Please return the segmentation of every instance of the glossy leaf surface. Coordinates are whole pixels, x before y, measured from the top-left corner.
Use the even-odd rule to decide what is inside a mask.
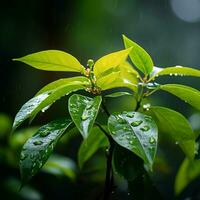
[[[80,132],[82,134],[83,138],[87,138],[92,128],[98,113],[100,105],[102,100],[101,96],[97,96],[93,98],[91,98],[84,96],[76,94],[74,94],[69,98],[68,107],[71,117],[74,122],[76,126]]]
[[[134,42],[125,36],[123,34],[123,37],[125,48],[129,48],[132,47],[132,49],[129,55],[131,60],[136,67],[142,72],[147,75],[148,74],[150,74],[153,69],[153,65],[154,65],[152,60],[150,56],[144,49]]]
[[[51,122],[46,125],[42,126],[32,137],[27,140],[22,149],[20,159],[20,170],[21,174],[22,182],[25,183],[33,176],[37,173],[39,169],[43,166],[51,154],[54,149],[57,142],[69,126],[71,124],[71,120],[65,119],[59,119],[61,120],[56,120]]]
[[[50,105],[63,96],[75,91],[86,88],[86,83],[90,84],[88,83],[90,82],[82,81],[77,81],[76,77],[74,78],[70,78],[71,82],[65,81],[67,82],[66,84],[61,81],[62,83],[64,83],[59,86],[57,86],[58,81],[51,83],[50,82],[50,86],[46,86],[38,93],[39,95],[31,99],[26,103],[24,104],[17,114],[14,121],[13,125],[13,129],[16,129],[22,122],[31,117],[33,117],[41,110],[45,108]],[[40,94],[41,91],[47,91],[44,93]],[[48,89],[52,88],[52,90],[50,90]]]
[[[189,123],[185,117],[181,114],[173,110],[163,107],[155,106],[151,106],[150,109],[149,113],[152,114],[152,115],[158,126],[159,131],[165,134],[171,138],[175,143],[180,145],[180,146],[184,152],[189,158],[193,158],[194,157],[195,139],[195,135]]]
[[[133,152],[145,161],[145,163],[152,167],[156,152],[157,148],[158,132],[157,127],[155,123],[150,116],[147,116],[141,113],[135,112],[124,112],[120,114],[115,114],[110,116],[108,122],[108,127],[112,137],[118,144],[127,149]]]
[[[33,67],[41,70],[52,71],[68,71],[79,72],[84,73],[85,68],[81,65],[77,59],[71,55],[65,52],[56,50],[45,50],[47,51],[43,51],[31,54],[28,55],[20,58],[14,59],[14,60],[23,62]]]
[[[191,87],[183,85],[177,84],[168,84],[164,85],[161,85],[160,88],[161,89],[170,93],[178,97],[195,108],[199,110],[200,110],[200,91],[197,90]]]
[[[106,95],[104,96],[106,97],[113,98],[129,95],[127,96],[132,95],[132,94],[128,92],[116,92]]]
[[[124,71],[120,71],[113,73],[109,74],[106,76],[99,78],[96,83],[98,87],[99,87],[103,90],[106,90],[114,88],[121,88],[123,87],[128,88],[135,92],[136,90],[137,92],[137,87],[138,81],[135,75],[129,73]]]
[[[159,76],[167,75],[174,76],[189,76],[200,77],[200,70],[199,70],[192,68],[180,66],[176,66],[172,67],[168,67],[164,68],[154,67],[152,72],[151,74],[152,78],[150,79],[153,79]]]
[[[109,146],[109,143],[107,138],[103,132],[97,127],[94,127],[91,132],[89,136],[84,140],[83,141],[79,149],[78,156],[78,161],[80,168],[82,168],[85,162],[89,160],[89,159],[98,149]]]
[[[97,61],[94,66],[94,73],[97,79],[102,76],[103,73],[108,70],[110,69],[114,70],[113,69],[118,67],[127,59],[128,55],[129,54],[131,49],[129,47],[129,49],[118,51],[104,56],[98,60]]]

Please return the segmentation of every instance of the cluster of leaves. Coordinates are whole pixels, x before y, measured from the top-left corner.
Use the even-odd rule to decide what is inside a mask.
[[[68,108],[70,116],[63,119],[58,119],[43,126],[25,143],[21,152],[20,165],[20,169],[23,182],[27,182],[46,162],[54,149],[56,144],[59,140],[71,127],[76,126],[83,138],[84,139],[79,151],[79,166],[82,167],[87,160],[100,148],[114,144],[114,159],[115,170],[121,175],[128,180],[134,179],[136,175],[128,165],[136,158],[131,156],[132,154],[141,160],[141,165],[144,165],[146,170],[152,170],[152,168],[157,150],[158,140],[158,132],[166,135],[179,145],[189,159],[194,159],[196,150],[195,145],[196,136],[186,118],[181,114],[169,108],[158,106],[151,106],[148,102],[149,96],[158,91],[161,90],[171,93],[200,111],[200,92],[197,90],[188,86],[177,84],[166,84],[162,85],[156,82],[158,77],[165,75],[173,76],[191,76],[200,77],[200,71],[196,69],[179,66],[161,68],[155,67],[151,57],[143,48],[123,35],[125,49],[106,55],[95,62],[89,59],[86,68],[75,58],[71,55],[62,51],[52,50],[43,51],[25,56],[14,60],[20,61],[40,70],[72,72],[77,72],[82,75],[69,78],[60,79],[45,86],[31,99],[21,107],[15,118],[13,126],[13,131],[23,122],[27,119],[33,120],[38,113],[47,109],[57,100],[64,96],[76,91],[81,90],[87,91],[89,95],[85,96],[78,94],[71,95],[68,102]],[[104,103],[107,98],[114,98],[125,95],[133,95],[137,103],[136,108],[132,111],[124,111],[120,113],[109,113]],[[97,121],[97,117],[101,108],[107,115],[107,124],[101,124]],[[127,88],[129,92],[112,92],[112,88]],[[111,95],[104,94],[105,89],[111,91]],[[127,61],[129,55],[132,65]]]

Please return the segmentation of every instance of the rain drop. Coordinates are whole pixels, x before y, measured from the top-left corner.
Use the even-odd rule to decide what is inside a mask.
[[[133,118],[134,117],[134,113],[127,113],[127,115],[126,116],[130,118]]]
[[[47,137],[45,136],[49,135],[50,131],[49,133],[49,130],[46,130],[40,133],[41,138],[42,137]]]
[[[152,136],[149,140],[149,143],[152,144],[156,141],[155,140]]]
[[[36,145],[40,145],[44,143],[41,141],[34,141],[33,144]]]
[[[21,160],[23,160],[28,157],[23,153],[21,153],[20,161]]]
[[[130,140],[129,143],[130,144],[132,145],[134,143],[133,140]]]
[[[139,121],[133,121],[131,124],[131,126],[135,127],[140,125],[140,123],[141,125],[143,121],[141,120],[137,120]]]
[[[171,73],[168,75],[172,76],[174,74]]]
[[[90,117],[88,115],[84,114],[81,116],[82,121],[83,120],[84,121],[88,119]]]
[[[148,126],[144,126],[139,129],[143,131],[147,131],[151,128]]]

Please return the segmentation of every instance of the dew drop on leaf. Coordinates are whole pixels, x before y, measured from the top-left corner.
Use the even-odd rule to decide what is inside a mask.
[[[141,125],[143,121],[141,120],[137,120],[139,121],[133,121],[131,124],[131,126],[135,127],[140,125],[140,123]]]
[[[133,140],[130,140],[129,143],[130,144],[132,145],[134,143]]]
[[[143,131],[147,131],[151,128],[148,126],[144,126],[139,129]]]
[[[90,117],[88,115],[84,114],[81,116],[82,121],[83,120],[84,121],[88,119]]]
[[[49,130],[45,130],[41,132],[40,135],[42,137],[47,137],[45,136],[49,135],[50,131],[49,133]]]
[[[33,144],[36,145],[40,145],[44,143],[41,141],[34,141]]]
[[[23,153],[21,153],[20,161],[21,160],[22,161],[26,158],[28,157]]]
[[[152,136],[149,140],[149,143],[152,144],[156,141],[155,140]]]
[[[134,114],[132,113],[128,113],[126,116],[130,118],[133,118],[134,116]]]

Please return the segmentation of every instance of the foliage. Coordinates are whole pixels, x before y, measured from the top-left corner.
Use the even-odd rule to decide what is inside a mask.
[[[79,90],[85,90],[88,95],[84,96],[76,93],[70,96],[68,103],[69,116],[64,119],[51,122],[43,126],[31,137],[26,141],[21,152],[20,169],[23,182],[27,182],[32,176],[36,174],[45,163],[52,152],[56,144],[63,135],[68,133],[69,128],[76,126],[83,138],[83,141],[80,147],[78,155],[79,166],[82,168],[97,150],[107,147],[107,159],[106,180],[104,194],[104,199],[108,199],[113,188],[113,170],[126,179],[131,181],[143,173],[150,174],[153,168],[158,146],[158,137],[163,137],[162,134],[170,138],[173,142],[178,143],[188,159],[194,159],[195,155],[195,141],[196,137],[188,121],[182,114],[168,108],[160,106],[152,106],[149,102],[149,97],[157,91],[162,90],[172,94],[199,110],[200,91],[188,86],[177,84],[161,84],[157,83],[158,77],[165,75],[169,75],[169,82],[171,76],[200,76],[200,71],[195,69],[180,66],[161,68],[154,66],[152,59],[148,53],[140,46],[123,35],[125,49],[104,56],[95,62],[89,58],[86,68],[74,57],[64,52],[52,50],[43,51],[25,56],[14,60],[20,61],[40,70],[77,72],[81,75],[70,78],[60,79],[49,84],[43,88],[30,100],[24,104],[16,116],[13,125],[13,131],[27,119],[33,120],[40,111],[45,111],[57,100],[66,95]],[[105,104],[106,98],[113,98],[122,96],[125,95],[132,95],[137,103],[134,111],[125,111],[111,114]],[[106,114],[106,124],[99,121],[97,117]],[[115,88],[123,88],[129,91],[115,93],[112,89]],[[109,90],[111,94],[106,94],[104,90]],[[127,61],[129,55],[132,65]],[[129,170],[133,166],[134,171]]]

